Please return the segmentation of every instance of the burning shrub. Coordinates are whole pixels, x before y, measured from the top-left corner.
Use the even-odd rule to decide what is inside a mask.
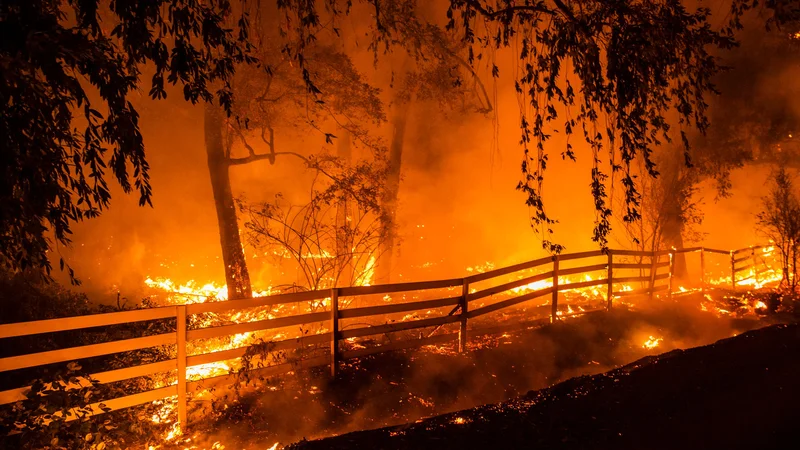
[[[309,169],[316,171],[309,202],[303,205],[291,205],[279,194],[273,203],[250,205],[240,200],[239,205],[249,218],[245,225],[249,233],[249,242],[256,248],[270,251],[278,257],[291,259],[297,267],[298,275],[297,283],[304,288],[314,290],[337,285],[340,281],[346,285],[367,285],[371,283],[379,247],[384,231],[381,222],[383,211],[380,203],[385,167],[383,160],[363,161],[351,166],[334,157],[321,156],[306,160]]]

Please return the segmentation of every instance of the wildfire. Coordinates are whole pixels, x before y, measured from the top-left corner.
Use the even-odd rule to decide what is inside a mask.
[[[651,350],[659,346],[660,344],[663,340],[663,338],[657,338],[653,336],[649,336],[649,338],[642,344],[642,348],[644,348],[648,350]]]
[[[515,294],[526,293],[532,291],[550,288],[553,284],[552,280],[541,280],[529,284],[512,289],[511,292]]]
[[[330,297],[325,299],[221,313],[208,313],[191,316],[189,326],[193,329],[272,319],[322,310],[330,307]],[[559,296],[566,296],[567,301],[556,314],[564,317],[578,315],[594,307],[584,303],[578,303],[574,300],[585,301],[605,300],[607,285],[600,280],[606,277],[602,269],[590,274],[563,275],[558,278]],[[228,301],[227,287],[223,284],[211,283],[201,284],[192,280],[181,284],[169,278],[148,277],[144,282],[149,288],[163,291],[166,295],[158,298],[161,303],[169,305],[223,301]],[[188,356],[246,347],[260,341],[271,341],[291,338],[288,332],[277,329],[243,333],[219,338],[192,341],[187,348]],[[167,429],[162,437],[164,441],[188,446],[191,439],[181,435],[181,430],[176,420],[176,397],[153,402],[158,411],[149,419],[154,423],[165,424]],[[187,380],[196,380],[232,373],[239,369],[238,359],[187,367]],[[780,272],[768,268],[759,273],[758,266],[752,268],[750,274],[743,272],[736,273],[737,284],[759,287],[781,280]],[[512,296],[552,288],[553,278],[532,282],[495,295]],[[374,282],[376,259],[373,255],[355,279],[355,284],[368,286]],[[726,310],[715,306],[707,293],[700,309],[713,311],[720,316],[731,314]],[[662,337],[649,336],[642,344],[642,348],[649,350],[657,349],[663,341]],[[614,284],[614,291],[620,293],[646,287],[647,281],[640,284]],[[466,268],[467,273],[481,273],[493,270],[496,265],[491,262]],[[448,345],[429,345],[426,349],[434,352],[451,353],[456,351]],[[412,320],[435,313],[435,311],[419,311],[405,316],[401,320]],[[406,294],[386,295],[382,298],[383,302],[406,301]],[[254,291],[254,296],[266,296],[281,292],[269,286],[266,290]],[[176,384],[177,380],[174,375],[155,383],[161,387]],[[328,331],[322,324],[311,330],[302,330],[303,333],[323,333]],[[678,286],[676,293],[697,292],[697,288]],[[347,339],[348,345],[355,349],[365,347],[354,339]],[[594,281],[600,283],[595,286],[571,288],[571,284],[590,283]],[[469,419],[456,416],[451,422],[460,425],[468,423]],[[766,309],[766,303],[757,300],[753,305],[753,310]],[[774,249],[770,247],[760,250],[762,258],[771,255]],[[710,283],[730,284],[730,277],[724,277]],[[323,252],[317,255],[303,255],[310,258],[327,258],[331,256]],[[519,279],[529,277],[537,273],[533,271],[518,275]],[[269,450],[277,450],[280,444],[276,443]],[[542,305],[548,304],[550,300],[548,295]],[[626,277],[619,274],[615,271],[615,277]],[[471,286],[471,292],[476,292],[476,287]],[[312,393],[318,392],[317,388],[312,388]],[[196,391],[195,396],[205,394]],[[220,444],[217,449],[225,448]]]
[[[148,277],[146,281],[147,286],[165,291],[167,295],[160,301],[167,304],[202,303],[209,301],[227,301],[227,287],[210,283],[199,285],[192,281],[180,285],[167,278],[153,279]],[[232,322],[236,323],[270,319],[281,313],[282,304],[277,308],[240,311],[224,314],[209,314],[191,318],[194,327],[206,327]],[[260,337],[265,337],[263,332],[247,332],[221,338],[209,339],[197,342],[192,342],[186,352],[191,355],[207,353],[238,348],[251,345]],[[172,398],[153,402],[158,411],[149,419],[156,424],[170,424],[162,438],[166,442],[172,442],[182,435],[178,422],[174,420],[177,398]],[[188,380],[202,379],[230,373],[239,367],[233,361],[219,361],[206,364],[187,367],[186,376]],[[176,384],[177,380],[174,375],[168,378],[156,381],[156,388]],[[265,291],[255,292],[257,296],[270,295],[271,289]],[[267,338],[275,339],[283,337],[280,333],[274,333]],[[217,445],[216,449],[225,448]]]
[[[209,313],[191,316],[189,326],[196,329],[235,323],[269,320],[281,317],[316,311],[330,307],[331,298],[326,298],[305,303],[283,304],[222,313]],[[158,298],[160,303],[167,305],[175,305],[229,300],[227,286],[214,283],[199,284],[192,280],[182,284],[167,278],[146,277],[145,284],[150,288],[162,291],[167,294]],[[261,341],[272,341],[290,338],[287,334],[276,329],[243,333],[216,338],[199,340],[190,342],[187,348],[187,355],[194,355],[217,352],[250,346]],[[155,424],[167,424],[168,428],[162,437],[163,442],[187,443],[190,439],[181,436],[181,430],[177,421],[175,421],[177,398],[170,398],[153,402],[158,411],[149,419]],[[187,367],[186,376],[187,380],[198,380],[232,373],[239,369],[241,363],[237,359]],[[374,277],[376,258],[372,255],[361,274],[356,277],[355,285],[370,285]],[[154,381],[155,387],[162,387],[177,384],[177,377],[173,376]],[[271,286],[264,290],[253,290],[254,297],[268,296],[276,293]],[[329,331],[323,325],[311,330],[301,330],[301,333],[323,333]],[[306,255],[311,258],[326,258],[331,256],[323,253],[318,255]],[[205,392],[196,392],[194,396],[201,396]],[[278,442],[270,448],[273,450],[278,448]],[[220,443],[215,449],[225,448]]]
[[[171,279],[162,277],[156,278],[147,277],[144,282],[148,287],[164,291],[168,293],[167,300],[169,304],[180,304],[203,303],[210,301],[223,301],[228,299],[228,294],[227,285],[218,285],[212,282],[201,285],[196,284],[195,280],[190,280],[183,284],[178,284]],[[268,296],[273,294],[273,290],[271,286],[265,290],[255,291],[252,294],[257,297],[264,296]]]
[[[760,289],[766,286],[778,283],[783,279],[780,271],[771,269],[756,273],[755,269],[753,268],[745,273],[740,272],[737,276],[737,286],[751,286],[756,289]],[[740,277],[743,279],[738,279]]]
[[[148,287],[165,291],[169,293],[187,297],[183,303],[204,303],[209,299],[226,300],[228,299],[227,285],[218,286],[213,283],[208,283],[201,286],[196,285],[193,279],[184,284],[180,285],[168,278],[160,278],[154,279],[147,277],[145,283]]]

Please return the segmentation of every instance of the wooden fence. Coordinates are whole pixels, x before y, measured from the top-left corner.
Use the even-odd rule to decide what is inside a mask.
[[[177,383],[168,386],[104,401],[105,410],[116,410],[177,396],[178,421],[185,425],[187,417],[188,394],[195,390],[232,383],[236,375],[228,374],[197,380],[187,380],[187,368],[240,358],[246,353],[247,347],[191,355],[187,355],[187,343],[197,340],[233,335],[241,333],[312,324],[328,325],[327,332],[274,341],[271,351],[290,351],[310,346],[329,345],[326,354],[256,369],[259,376],[270,376],[311,367],[329,365],[333,376],[340,361],[377,353],[456,341],[461,352],[466,350],[469,337],[555,321],[570,314],[559,302],[559,292],[591,288],[604,290],[597,308],[571,313],[584,314],[612,308],[614,299],[665,291],[671,296],[673,292],[674,254],[699,252],[702,286],[706,285],[706,253],[730,255],[732,287],[738,283],[737,274],[757,265],[756,246],[732,251],[696,247],[652,252],[623,250],[593,251],[547,257],[461,278],[431,281],[340,288],[269,296],[242,300],[200,303],[0,325],[0,339],[174,318],[177,332],[173,332],[9,357],[0,359],[0,372],[5,372],[166,345],[176,345],[175,359],[95,373],[92,377],[100,383],[110,383],[177,370]],[[188,329],[187,320],[191,315],[240,311],[250,308],[264,308],[327,299],[329,306],[323,311],[314,311],[282,317],[194,329]],[[497,326],[469,329],[468,324],[482,316],[543,297],[549,297],[549,305],[539,306],[548,312],[546,317]],[[427,337],[394,341],[378,346],[343,349],[343,341],[422,328],[435,329]],[[341,299],[426,291],[451,293],[438,298],[407,302],[360,306],[355,301],[342,302]],[[433,317],[390,322],[384,319],[392,314],[422,311],[442,311]],[[23,400],[29,386],[0,392],[0,405]],[[339,326],[345,319],[377,317],[383,323],[344,329]],[[456,332],[434,334],[450,324],[458,324]],[[583,280],[572,282],[569,278],[586,274]],[[97,414],[102,413],[98,403],[92,406]],[[630,283],[638,283],[639,287],[633,290]]]

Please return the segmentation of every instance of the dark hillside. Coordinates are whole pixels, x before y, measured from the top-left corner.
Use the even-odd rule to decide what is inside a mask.
[[[800,438],[796,431],[800,407],[800,327],[796,325],[778,325],[742,334],[707,346],[675,351],[647,358],[603,374],[575,378],[544,390],[536,391],[505,403],[483,406],[406,425],[353,433],[322,440],[295,444],[292,448],[306,450],[318,449],[483,448],[635,449],[716,448],[797,448]]]

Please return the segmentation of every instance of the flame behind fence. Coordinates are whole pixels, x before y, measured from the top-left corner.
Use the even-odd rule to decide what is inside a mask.
[[[96,414],[153,402],[165,402],[165,413],[159,415],[159,421],[177,409],[176,429],[186,423],[189,400],[198,400],[211,388],[233,384],[237,375],[232,362],[241,359],[256,342],[269,341],[269,352],[292,356],[260,361],[249,375],[270,376],[328,364],[334,376],[340,361],[388,351],[457,342],[459,351],[466,351],[469,336],[478,336],[534,326],[568,317],[607,310],[626,298],[661,293],[671,296],[688,290],[675,284],[674,271],[675,255],[682,253],[699,253],[700,277],[699,290],[715,284],[756,287],[780,280],[780,273],[768,264],[773,248],[760,246],[730,251],[699,247],[648,252],[624,250],[592,251],[547,257],[460,278],[408,283],[349,287],[257,297],[244,300],[192,303],[128,311],[0,325],[0,339],[166,319],[175,321],[176,331],[103,343],[0,358],[0,373],[166,345],[175,347],[173,359],[92,374],[99,383],[110,383],[163,373],[173,374],[154,389],[109,400],[91,405]],[[706,254],[729,255],[731,276],[707,280]],[[30,386],[0,392],[0,405],[23,400]],[[391,338],[412,331],[420,333],[412,339]]]

